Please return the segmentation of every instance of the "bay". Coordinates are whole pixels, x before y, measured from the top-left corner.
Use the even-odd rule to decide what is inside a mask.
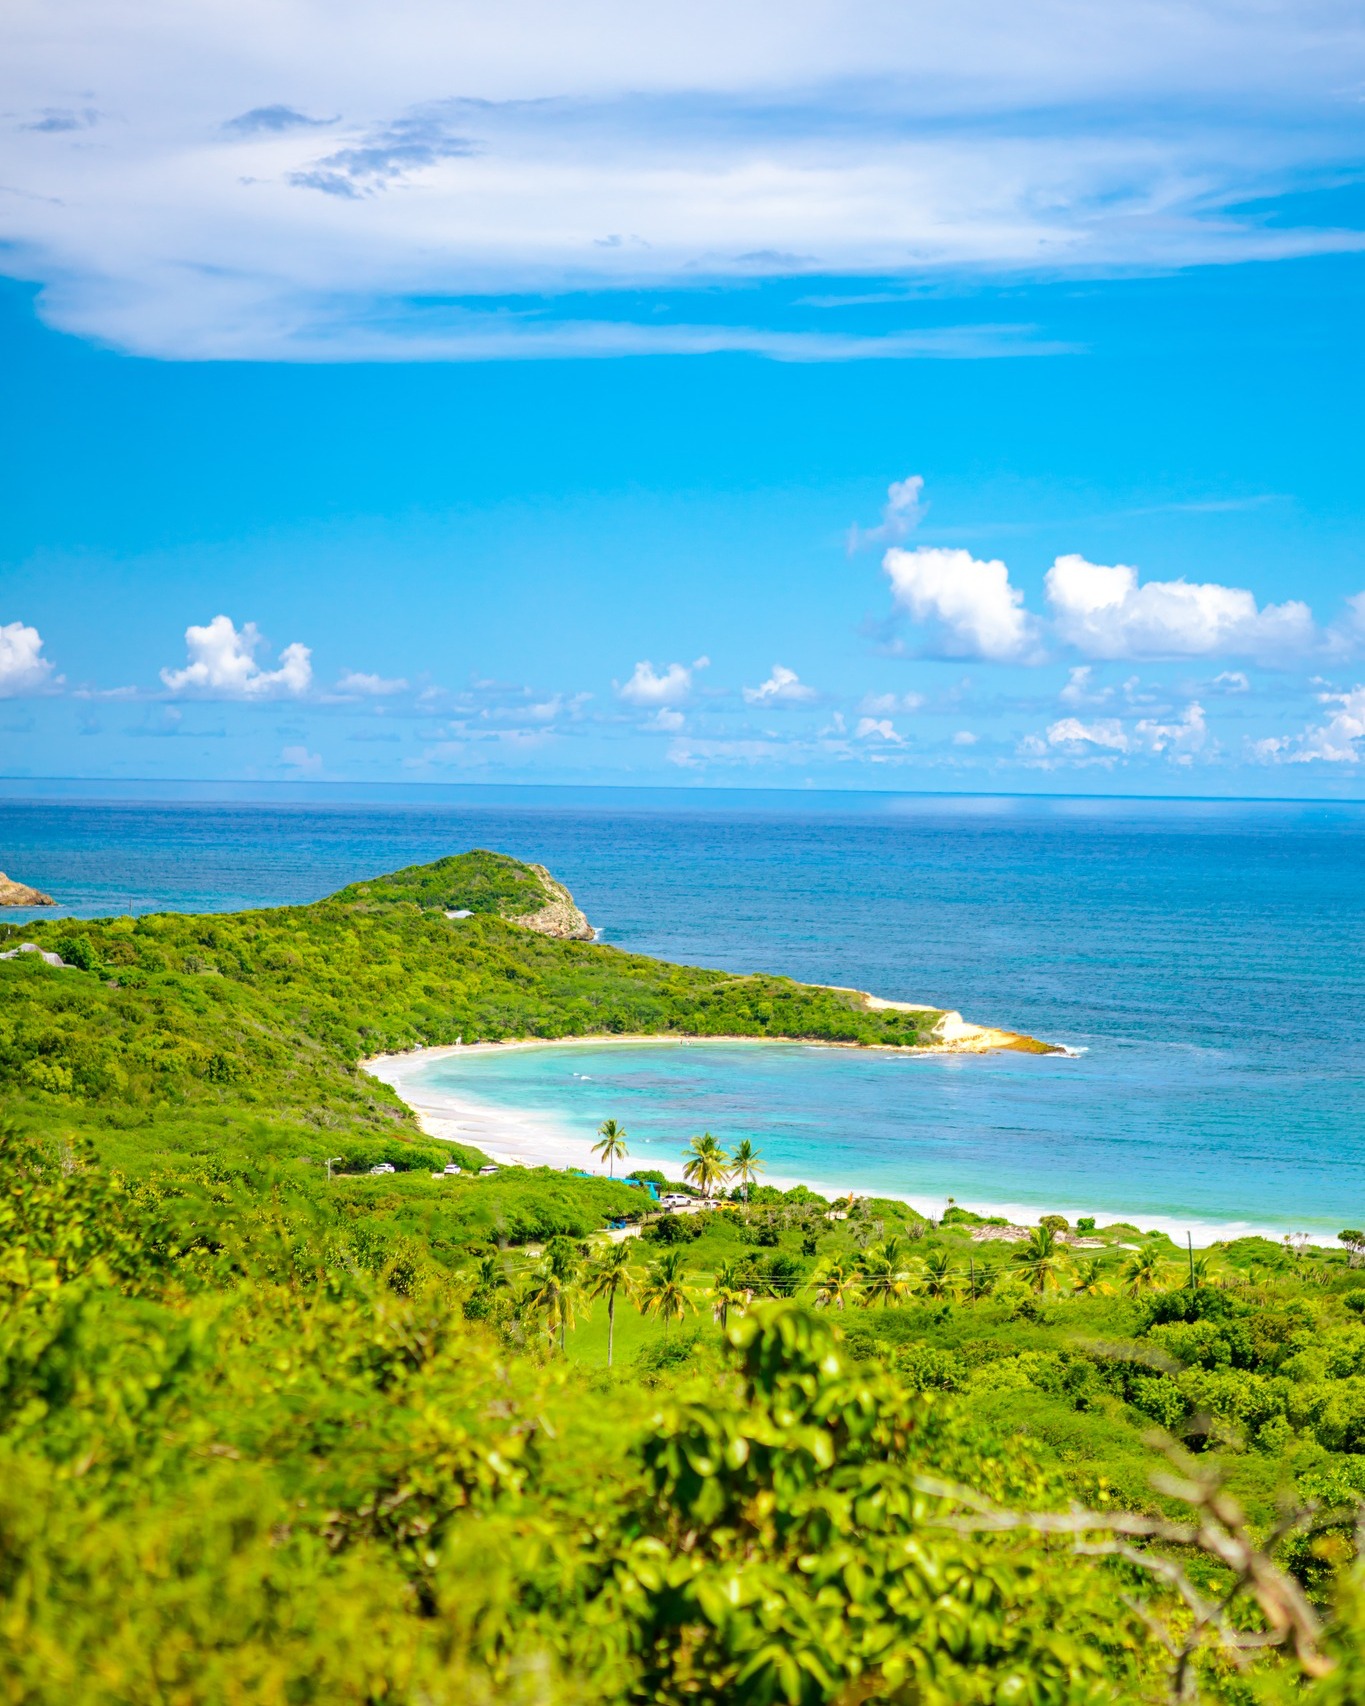
[[[1147,1224],[1247,1225],[1326,1236],[1365,1217],[1365,806],[1334,804],[466,788],[437,801],[0,800],[0,867],[55,894],[73,913],[222,908],[305,902],[360,877],[479,844],[545,863],[567,882],[607,940],[635,951],[738,970],[764,969],[962,1010],[970,1020],[1026,1031],[1084,1052],[1071,1061],[1012,1056],[938,1059],[788,1046],[646,1046],[629,1051],[527,1051],[442,1064],[489,1104],[531,1108],[578,1133],[611,1114],[637,1134],[641,1154],[674,1153],[694,1130],[759,1141],[774,1175],[992,1206],[1123,1214]]]

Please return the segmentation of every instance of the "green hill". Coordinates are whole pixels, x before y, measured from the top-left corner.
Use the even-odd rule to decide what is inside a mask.
[[[220,1156],[246,1123],[274,1126],[281,1154],[329,1142],[339,1147],[416,1141],[416,1122],[389,1089],[358,1070],[370,1055],[453,1042],[626,1033],[789,1037],[906,1046],[923,1040],[935,1013],[862,1012],[854,996],[776,977],[746,976],[656,961],[592,942],[557,939],[513,924],[502,915],[537,909],[545,890],[533,869],[497,854],[474,852],[357,884],[312,905],[230,914],[174,914],[0,926],[0,945],[25,940],[60,954],[70,965],[58,970],[33,953],[0,962],[0,1088],[11,1108],[56,1113],[79,1127],[116,1125],[120,1164],[135,1167],[196,1143]],[[449,920],[450,902],[475,915]]]
[[[480,851],[353,886],[312,906],[235,914],[27,924],[4,933],[61,955],[0,958],[0,1702],[36,1706],[1108,1706],[1161,1700],[1344,1706],[1365,1697],[1365,1587],[1356,1510],[1365,1487],[1365,1293],[1344,1256],[1242,1239],[1187,1276],[1164,1239],[1131,1256],[1117,1227],[1078,1265],[1060,1244],[988,1256],[965,1209],[936,1228],[894,1200],[830,1205],[804,1188],[733,1190],[727,1211],[651,1220],[638,1240],[611,1244],[603,1227],[648,1207],[631,1185],[537,1169],[432,1177],[436,1165],[485,1158],[430,1139],[360,1062],[377,1051],[473,1039],[611,1033],[778,1036],[902,1046],[923,1040],[937,1015],[864,1009],[855,993],[663,963],[541,931],[575,924],[537,869]],[[1178,1478],[1150,1487],[1152,1424],[1179,1434]],[[603,1289],[625,1274],[610,1327]]]

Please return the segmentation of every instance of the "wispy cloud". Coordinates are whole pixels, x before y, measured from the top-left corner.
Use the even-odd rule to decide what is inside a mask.
[[[405,678],[385,678],[373,673],[351,671],[343,674],[337,683],[337,692],[345,696],[376,697],[392,696],[406,691],[409,684]]]
[[[19,129],[33,133],[49,135],[83,131],[94,127],[101,117],[97,110],[89,107],[78,109],[63,107],[49,107],[38,116],[21,124]]]
[[[557,339],[542,322],[575,317],[562,298],[579,290],[647,292],[821,274],[821,316],[873,300],[906,308],[881,357],[996,355],[1048,347],[1037,334],[984,329],[929,339],[907,286],[926,278],[1184,265],[1358,249],[1361,233],[1268,218],[1266,200],[1359,158],[1365,34],[1334,0],[1267,6],[1199,0],[1154,11],[1148,0],[1112,0],[1102,18],[1069,0],[986,0],[927,13],[874,0],[784,8],[759,0],[739,17],[719,0],[664,0],[647,10],[610,0],[587,13],[543,0],[471,14],[428,0],[336,12],[321,0],[292,0],[289,27],[255,32],[239,54],[221,51],[241,22],[225,0],[150,17],[103,0],[79,11],[48,7],[0,30],[0,105],[35,115],[11,129],[12,251],[44,286],[43,311],[63,327],[146,353],[182,357],[382,358],[449,359],[493,354],[494,327],[463,321],[432,330],[430,300],[535,297],[543,320],[508,319],[502,335],[525,356],[622,353],[654,336],[678,352],[728,346],[789,359],[856,359],[873,340],[826,336],[823,326],[728,327],[730,346],[636,312],[636,344],[614,340],[606,311]],[[89,85],[120,124],[101,124],[99,151],[65,135],[96,122],[68,93]],[[276,92],[307,90],[306,104],[282,102]],[[465,95],[448,98],[451,64]],[[206,130],[204,113],[236,114]]]
[[[743,687],[743,697],[746,703],[757,706],[763,705],[804,703],[813,700],[818,696],[815,689],[802,682],[795,671],[780,664],[775,664],[769,677],[757,687]]]
[[[308,167],[288,173],[288,182],[294,186],[349,198],[376,193],[437,162],[468,157],[480,152],[478,143],[449,131],[437,112],[395,120],[375,130],[354,145],[331,152]]]
[[[223,126],[224,130],[237,136],[278,135],[290,131],[325,127],[338,121],[311,117],[287,105],[276,104],[253,108],[227,121]]]
[[[924,519],[925,507],[921,501],[924,484],[923,476],[911,475],[905,479],[894,482],[888,487],[887,501],[883,508],[881,523],[865,530],[855,523],[850,527],[847,539],[847,551],[850,556],[860,548],[898,542],[906,537]]]

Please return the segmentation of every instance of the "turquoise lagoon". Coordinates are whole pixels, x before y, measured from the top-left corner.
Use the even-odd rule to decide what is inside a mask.
[[[1237,1090],[1246,1062],[1215,1049],[1116,1041],[1071,1058],[1003,1054],[948,1057],[782,1043],[596,1043],[479,1051],[435,1059],[419,1076],[423,1088],[496,1110],[523,1112],[587,1142],[608,1114],[628,1129],[632,1166],[658,1167],[676,1178],[686,1138],[706,1128],[728,1146],[747,1136],[761,1150],[774,1182],[903,1197],[925,1212],[941,1213],[949,1195],[965,1206],[1033,1219],[1046,1210],[1127,1220],[1199,1242],[1253,1230],[1332,1238],[1342,1222],[1342,1159],[1325,1149],[1291,1082],[1281,1081],[1257,1131],[1243,1125]]]

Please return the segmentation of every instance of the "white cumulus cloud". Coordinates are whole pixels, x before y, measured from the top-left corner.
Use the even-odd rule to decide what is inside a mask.
[[[809,701],[817,696],[814,689],[801,682],[796,672],[780,664],[775,664],[768,679],[756,688],[743,688],[743,697],[748,704],[793,703]]]
[[[618,688],[619,696],[629,703],[642,706],[673,706],[685,701],[690,694],[693,682],[693,672],[706,667],[709,660],[703,657],[695,660],[691,667],[675,662],[658,672],[649,660],[638,661],[630,678]]]
[[[1046,730],[1047,746],[1074,753],[1088,747],[1115,754],[1163,754],[1178,763],[1187,763],[1205,746],[1208,734],[1204,710],[1197,701],[1191,701],[1177,720],[1164,722],[1153,718],[1141,719],[1130,727],[1117,718],[1101,718],[1086,722],[1074,716],[1056,720]]]
[[[0,626],[0,697],[12,697],[35,692],[55,684],[52,662],[42,656],[43,642],[37,629],[17,620]]]
[[[1184,580],[1139,582],[1137,569],[1124,565],[1097,565],[1074,553],[1058,557],[1046,575],[1045,586],[1057,638],[1088,656],[1107,658],[1156,658],[1202,656],[1218,654],[1273,655],[1304,651],[1314,643],[1315,633],[1311,609],[1297,600],[1258,608],[1252,592],[1215,583],[1192,583]]]
[[[875,740],[893,744],[903,744],[903,737],[898,733],[889,719],[880,719],[864,716],[859,721],[855,730],[855,738],[862,740]]]
[[[255,624],[249,621],[239,631],[228,616],[219,614],[204,626],[189,625],[185,633],[188,661],[184,669],[161,669],[161,680],[174,692],[193,690],[222,697],[251,699],[305,693],[312,683],[311,650],[298,641],[282,649],[276,670],[264,670],[254,656],[264,642]]]
[[[1047,743],[1054,747],[1088,745],[1123,753],[1132,751],[1132,742],[1119,719],[1100,719],[1087,724],[1075,717],[1068,717],[1054,722],[1047,728]]]
[[[1320,703],[1339,707],[1325,723],[1305,729],[1298,737],[1272,737],[1256,742],[1252,750],[1263,762],[1284,763],[1358,763],[1363,755],[1361,744],[1365,739],[1365,685],[1358,685],[1344,692],[1325,692],[1318,695]]]
[[[895,601],[918,621],[933,623],[939,631],[940,649],[948,655],[1017,662],[1031,660],[1038,652],[1036,622],[1023,607],[1023,592],[1010,584],[1008,569],[1002,560],[979,560],[961,548],[921,547],[913,551],[891,548],[883,557],[883,567],[890,580]]]
[[[1204,747],[1208,734],[1204,710],[1197,701],[1190,701],[1178,722],[1164,722],[1154,719],[1141,719],[1135,726],[1136,739],[1145,749],[1158,754],[1167,753],[1183,762]]]

